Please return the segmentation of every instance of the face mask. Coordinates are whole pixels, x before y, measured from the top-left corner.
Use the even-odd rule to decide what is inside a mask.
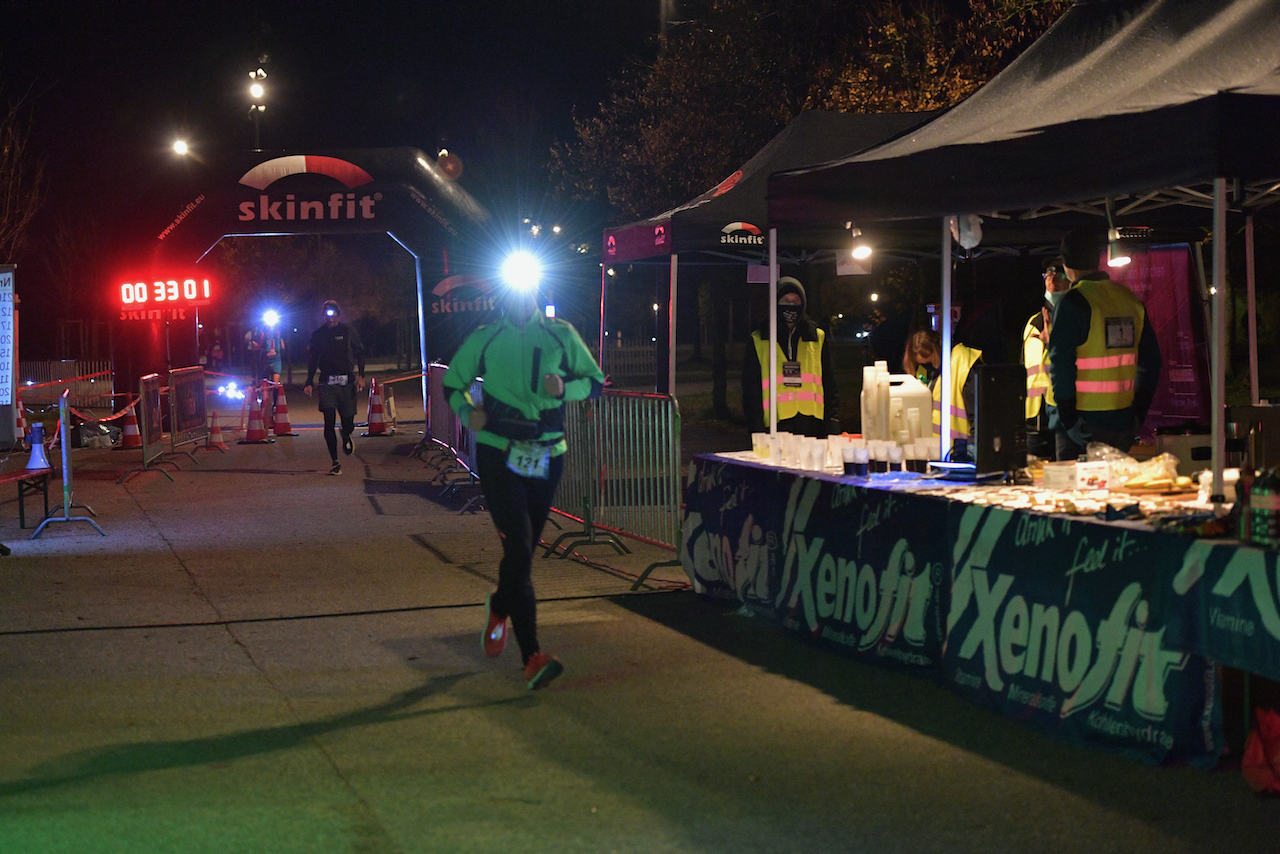
[[[778,313],[780,318],[785,322],[789,324],[795,323],[798,319],[800,312],[798,307],[786,304],[780,304]]]
[[[1044,295],[1046,299],[1052,307],[1056,307],[1059,302],[1065,294],[1065,291],[1054,292],[1046,291]]]

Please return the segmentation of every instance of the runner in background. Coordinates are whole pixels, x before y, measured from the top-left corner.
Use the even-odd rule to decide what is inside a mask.
[[[342,474],[337,454],[336,418],[339,414],[342,419],[342,444],[345,455],[353,454],[353,435],[358,392],[363,390],[365,383],[365,352],[357,331],[341,321],[341,308],[335,300],[327,300],[323,305],[325,323],[314,331],[311,337],[307,379],[303,391],[308,397],[312,396],[313,382],[319,370],[317,398],[324,421],[324,436],[332,461],[332,466],[328,474],[334,476]]]

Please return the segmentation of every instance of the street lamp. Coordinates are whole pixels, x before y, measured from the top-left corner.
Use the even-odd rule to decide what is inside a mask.
[[[255,150],[260,147],[259,121],[261,115],[265,110],[265,89],[264,82],[268,74],[261,67],[256,70],[249,72],[250,85],[249,92],[251,99],[249,114],[253,121],[255,134],[254,141]]]
[[[184,156],[189,152],[188,144],[184,140],[178,139],[173,144],[173,150],[177,155]]]

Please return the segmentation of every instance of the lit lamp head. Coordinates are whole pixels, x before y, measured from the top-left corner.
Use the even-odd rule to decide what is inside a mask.
[[[263,313],[263,322],[270,328],[274,329],[279,324],[280,316],[278,312],[273,309],[269,309]]]
[[[867,241],[860,228],[851,225],[852,245],[851,255],[856,260],[864,260],[870,257],[873,253],[873,248]]]
[[[1114,268],[1125,266],[1131,262],[1131,256],[1121,237],[1119,228],[1109,228],[1108,233],[1108,244],[1107,263],[1109,267]]]
[[[335,326],[339,321],[341,310],[339,304],[333,300],[326,300],[323,304],[322,308],[326,321],[329,326]]]
[[[503,262],[500,269],[501,279],[506,287],[502,300],[504,313],[520,317],[526,316],[535,310],[539,284],[541,279],[541,262],[532,254],[525,251],[517,251],[508,256]]]

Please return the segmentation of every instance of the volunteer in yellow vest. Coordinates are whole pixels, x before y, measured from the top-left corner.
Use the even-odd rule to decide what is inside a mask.
[[[838,391],[831,359],[831,350],[825,333],[806,315],[806,295],[803,286],[794,277],[781,277],[778,284],[777,374],[778,430],[817,437],[840,432]],[[752,333],[751,344],[744,357],[742,395],[745,420],[752,432],[763,432],[769,429],[769,331],[767,320]]]
[[[957,439],[971,440],[972,435],[972,423],[974,410],[973,367],[982,362],[982,351],[958,342],[952,349],[950,381],[951,385],[950,408],[952,443]],[[933,405],[933,432],[935,436],[941,436],[941,378],[939,375],[931,386]],[[957,462],[962,460],[952,459]]]
[[[1043,303],[1041,309],[1028,320],[1023,333],[1022,355],[1027,374],[1027,392],[1026,407],[1028,452],[1043,459],[1056,460],[1055,431],[1059,425],[1057,410],[1051,387],[1047,355],[1047,346],[1051,325],[1051,312],[1071,285],[1065,275],[1062,259],[1058,256],[1047,262],[1043,276]]]
[[[1142,302],[1124,284],[1112,282],[1107,273],[1098,268],[1105,244],[1100,233],[1078,228],[1065,236],[1060,249],[1071,288],[1064,294],[1053,313],[1048,348],[1052,392],[1057,405],[1060,424],[1055,435],[1057,460],[1075,460],[1091,442],[1101,442],[1127,453],[1150,408],[1160,374],[1161,360],[1158,343]]]

